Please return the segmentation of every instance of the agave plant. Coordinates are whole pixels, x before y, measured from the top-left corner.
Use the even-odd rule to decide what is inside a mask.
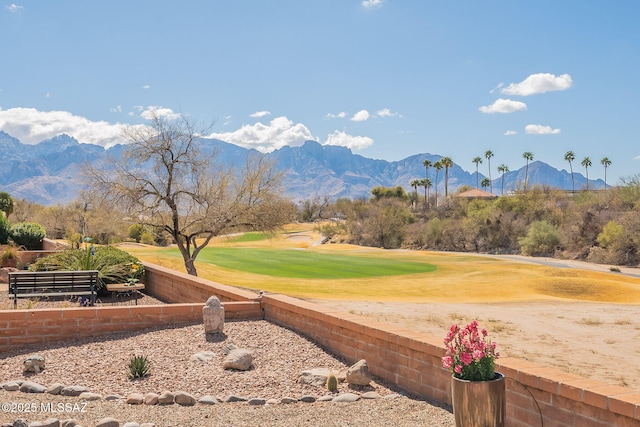
[[[150,367],[150,362],[146,356],[134,356],[129,360],[128,371],[128,376],[132,379],[141,378],[145,377],[149,375]]]

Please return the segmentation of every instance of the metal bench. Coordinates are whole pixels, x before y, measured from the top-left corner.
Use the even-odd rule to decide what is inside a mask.
[[[94,305],[96,300],[96,293],[98,285],[98,271],[94,270],[81,271],[40,271],[34,272],[24,271],[8,272],[9,292],[9,298],[14,300],[14,308],[17,308],[17,298],[48,297],[89,296],[89,305]]]

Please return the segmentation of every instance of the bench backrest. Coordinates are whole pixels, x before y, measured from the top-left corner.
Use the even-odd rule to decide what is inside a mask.
[[[9,293],[17,293],[21,290],[28,290],[35,293],[42,291],[58,290],[64,292],[72,292],[76,290],[96,289],[98,282],[98,271],[94,270],[78,271],[43,271],[33,272],[25,271],[11,272],[8,274],[9,288]]]

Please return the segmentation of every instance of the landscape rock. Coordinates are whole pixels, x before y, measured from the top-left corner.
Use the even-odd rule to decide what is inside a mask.
[[[102,419],[96,423],[95,427],[120,427],[120,425],[119,421],[111,417],[107,417]]]
[[[304,396],[300,397],[299,401],[307,403],[313,403],[317,400],[316,399],[314,396],[310,395],[302,395]]]
[[[88,390],[85,386],[71,385],[73,386],[69,386],[63,387],[61,391],[60,390],[60,395],[67,396],[78,396],[84,392],[88,391]]]
[[[235,348],[230,350],[223,361],[223,369],[233,369],[245,371],[250,369],[253,362],[253,357],[250,351],[245,349],[239,348]]]
[[[248,398],[246,397],[234,395],[230,395],[226,397],[225,397],[223,401],[227,403],[238,402],[244,402],[248,401]]]
[[[45,369],[45,360],[44,356],[37,354],[29,356],[25,359],[23,369],[23,373],[39,373]]]
[[[89,392],[82,392],[78,397],[79,400],[88,401],[93,401],[102,399],[102,397],[100,394]]]
[[[136,422],[127,422],[120,427],[140,427],[140,424]]]
[[[300,376],[298,381],[302,383],[317,386],[324,387],[327,381],[327,378],[331,372],[331,370],[327,368],[316,368],[302,372],[301,376]]]
[[[250,405],[255,406],[261,406],[266,404],[266,399],[260,398],[253,398],[248,401],[249,406]]]
[[[143,401],[145,405],[157,405],[159,402],[159,394],[150,392],[145,395]]]
[[[46,391],[46,393],[54,395],[59,395],[64,387],[64,385],[59,383],[50,384]]]
[[[356,394],[352,393],[343,393],[333,398],[332,402],[339,403],[349,403],[358,401],[361,397]]]
[[[366,392],[361,395],[361,398],[366,399],[375,399],[380,398],[380,396],[377,392],[371,391],[370,392]]]
[[[186,392],[182,391],[177,391],[175,394],[174,399],[175,403],[182,406],[191,406],[195,405],[197,401],[195,397],[192,395]]]
[[[366,359],[362,359],[356,363],[349,368],[346,373],[346,380],[349,384],[362,386],[367,385],[371,382],[372,378]]]
[[[60,422],[58,419],[54,418],[49,418],[44,421],[40,422],[33,422],[29,424],[29,427],[60,427]]]
[[[287,397],[283,397],[282,399],[281,397],[280,403],[285,404],[289,404],[298,402],[298,400],[297,398]]]
[[[13,422],[12,427],[28,427],[28,425],[26,421],[22,419],[18,419]]]
[[[22,381],[10,381],[0,384],[0,388],[5,390],[6,391],[15,391],[19,390]]]
[[[126,398],[126,402],[127,404],[138,405],[143,403],[144,401],[144,396],[140,393],[130,393]]]
[[[203,321],[205,333],[222,333],[224,328],[224,307],[216,296],[211,296],[207,301],[203,309]]]
[[[332,401],[334,397],[335,396],[329,395],[324,395],[317,399],[319,402],[323,402]]]
[[[66,419],[61,421],[61,427],[77,427],[78,425],[78,421],[75,419]]]
[[[169,391],[164,391],[159,395],[158,400],[158,404],[163,405],[173,404],[175,398],[174,394]]]
[[[19,390],[24,393],[43,393],[46,391],[46,387],[40,384],[34,382],[28,381],[24,381],[20,386]]]
[[[207,405],[211,405],[218,404],[218,400],[214,397],[210,395],[204,395],[206,396],[202,396],[198,401],[198,403]]]
[[[111,401],[125,399],[123,396],[118,395],[114,394],[109,394],[111,395],[107,395],[105,398],[106,401]]]
[[[191,356],[191,360],[205,362],[210,360],[215,357],[216,353],[209,351],[201,351]]]

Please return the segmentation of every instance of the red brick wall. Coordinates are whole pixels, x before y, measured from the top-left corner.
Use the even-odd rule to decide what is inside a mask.
[[[451,404],[451,375],[441,364],[441,358],[444,354],[443,337],[436,337],[403,329],[387,324],[373,321],[281,295],[265,295],[262,300],[265,319],[297,331],[305,335],[353,363],[362,358],[366,359],[371,370],[374,374],[411,392],[427,398]],[[640,392],[587,379],[552,368],[547,368],[514,358],[502,358],[495,368],[506,376],[507,427],[553,426],[558,427],[603,427],[640,426]]]
[[[167,305],[88,307],[53,309],[16,310],[0,311],[0,353],[30,345],[45,344],[75,338],[79,336],[94,337],[116,332],[140,330],[153,327],[185,324],[202,323],[202,304],[171,304]],[[224,302],[225,319],[262,319],[263,314],[259,302]]]
[[[161,300],[170,303],[194,303],[199,302],[204,304],[208,298],[215,295],[223,302],[228,301],[249,301],[257,299],[257,294],[230,286],[213,282],[163,267],[148,263],[144,263],[145,267],[145,276],[142,281],[145,283],[145,293],[152,295]]]

